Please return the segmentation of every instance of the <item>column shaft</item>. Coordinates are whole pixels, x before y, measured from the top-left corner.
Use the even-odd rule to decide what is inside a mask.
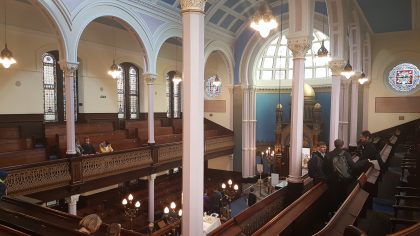
[[[203,235],[203,218],[204,162],[204,92],[203,88],[204,84],[204,10],[205,0],[183,0],[180,2],[182,15],[183,31],[183,71],[184,75],[183,84],[183,91],[184,95],[183,104],[183,177],[183,205],[182,234],[189,236],[198,236]]]
[[[148,90],[148,142],[149,144],[153,144],[155,143],[154,136],[154,80],[156,79],[156,75],[154,74],[149,73],[144,75],[147,82]]]
[[[342,81],[343,89],[343,97],[342,95],[343,100],[343,104],[341,120],[342,125],[341,134],[342,134],[341,139],[342,139],[344,143],[344,147],[348,147],[349,141],[349,81],[347,80],[343,82]]]
[[[369,101],[369,84],[365,84],[363,88],[363,122],[362,129],[364,130],[368,130],[368,125]]]
[[[249,119],[249,108],[250,104],[249,99],[249,90],[246,86],[243,89],[243,104],[242,109],[243,107],[242,114],[242,178],[246,178],[250,177],[250,173],[249,170],[250,166],[249,159],[249,138],[250,134]]]
[[[155,203],[154,198],[154,194],[155,180],[156,176],[157,175],[153,174],[148,177],[148,193],[149,197],[148,201],[148,215],[149,223],[154,222],[154,211],[155,213],[154,207]]]
[[[357,125],[358,119],[358,82],[355,78],[354,80],[352,80],[351,98],[351,102],[350,123],[350,135],[349,146],[357,146],[357,137],[358,123]]]
[[[68,213],[72,215],[77,215],[77,204],[80,195],[76,194],[78,195],[72,195],[69,197],[65,198],[65,200],[68,205]]]

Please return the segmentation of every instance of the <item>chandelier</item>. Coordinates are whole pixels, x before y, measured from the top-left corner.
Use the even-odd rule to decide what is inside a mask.
[[[113,29],[114,45],[113,62],[108,73],[113,79],[116,79],[121,76],[122,72],[122,70],[120,66],[119,66],[115,63],[116,51],[116,38],[115,29]],[[114,17],[111,18],[114,20]]]
[[[324,39],[322,39],[321,47],[318,49],[317,53],[317,57],[316,57],[318,61],[326,63],[330,61],[331,59],[329,55],[329,51],[328,50],[325,46],[324,43]],[[323,15],[323,27],[322,32],[325,36],[324,28],[325,24],[325,18]]]
[[[5,23],[4,28],[5,34],[4,32],[5,48],[1,51],[0,56],[0,62],[3,66],[6,69],[10,67],[11,65],[16,63],[16,61],[13,57],[13,56],[12,52],[8,49],[7,45],[7,41],[6,32],[7,32],[6,27],[7,24],[6,23],[7,18],[6,17],[6,2],[5,0],[4,21]]]
[[[273,15],[271,10],[268,5],[265,1],[262,1],[262,2],[256,14],[252,17],[252,21],[251,22],[250,27],[260,33],[261,37],[266,38],[270,33],[270,31],[278,27],[278,23],[276,17],[274,16]]]
[[[344,68],[340,75],[342,75],[346,77],[346,79],[348,79],[355,74],[349,60],[350,56],[350,46],[351,48],[350,41],[350,31],[349,27],[347,31],[348,47],[348,58],[347,63]]]

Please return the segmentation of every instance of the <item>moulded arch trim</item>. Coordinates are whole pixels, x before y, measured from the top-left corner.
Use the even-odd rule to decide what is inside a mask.
[[[219,53],[219,54],[222,58],[227,66],[226,67],[227,73],[229,77],[228,81],[230,85],[233,85],[234,81],[233,82],[234,77],[233,72],[233,67],[234,69],[233,63],[234,59],[232,50],[229,46],[222,42],[218,41],[210,41],[205,47],[204,60],[204,64],[206,65],[208,59],[212,53]]]
[[[72,45],[72,47],[69,51],[69,58],[75,58],[77,54],[78,45],[82,34],[88,25],[94,20],[100,17],[104,17],[108,16],[117,18],[116,20],[124,22],[125,24],[129,26],[128,30],[133,31],[138,41],[144,50],[145,54],[146,61],[146,65],[150,68],[150,57],[153,53],[153,48],[151,42],[151,38],[150,34],[146,28],[146,24],[141,18],[136,16],[134,12],[124,6],[117,3],[118,2],[103,1],[99,1],[87,5],[82,9],[76,13],[73,21],[73,25],[76,26],[74,30]],[[146,72],[149,71],[148,68],[144,68]]]
[[[155,71],[157,67],[157,59],[160,52],[161,48],[166,41],[171,38],[181,38],[182,40],[182,29],[181,25],[171,24],[164,24],[164,26],[157,30],[155,38],[157,39],[153,42],[155,42],[153,46],[154,50],[154,55],[151,55],[151,66],[152,68],[154,65]]]
[[[68,50],[68,44],[66,40],[69,36],[69,30],[70,32],[69,25],[68,16],[63,12],[57,4],[52,1],[41,0],[35,1],[37,0],[31,0],[31,3],[39,9],[44,16],[48,21],[58,36],[58,49],[56,46],[55,49],[59,51],[61,58],[68,58],[66,57]],[[37,66],[38,68],[38,63]]]

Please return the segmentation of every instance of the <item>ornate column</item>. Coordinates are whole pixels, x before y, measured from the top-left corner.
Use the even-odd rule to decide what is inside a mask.
[[[303,132],[304,95],[304,88],[305,66],[304,64],[305,60],[305,56],[308,50],[311,47],[312,37],[299,37],[297,38],[288,38],[288,48],[292,51],[293,57],[293,73],[291,103],[291,119],[290,142],[289,174],[288,182],[295,183],[302,183],[302,154]]]
[[[68,213],[72,215],[77,215],[77,203],[79,199],[79,194],[75,195],[71,195],[70,197],[65,198],[65,200],[68,205]]]
[[[144,77],[147,83],[148,89],[148,142],[149,144],[153,144],[155,143],[154,136],[154,82],[156,79],[157,75],[155,74],[150,73],[146,73],[145,72]]]
[[[242,141],[242,176],[243,178],[247,178],[251,177],[250,169],[251,163],[250,164],[249,149],[249,143],[250,131],[249,126],[250,120],[249,116],[250,102],[249,96],[250,91],[248,87],[246,85],[242,87]]]
[[[342,76],[340,74],[344,67],[346,62],[341,59],[336,59],[329,62],[329,66],[332,72],[332,76],[331,99],[330,123],[329,149],[330,151],[334,149],[334,142],[338,137],[339,124],[340,104],[340,98],[341,80]]]
[[[340,139],[342,139],[344,143],[344,147],[348,147],[349,139],[349,88],[351,81],[347,79],[345,79],[341,81],[342,98],[341,96],[341,98],[342,106],[340,110],[340,124],[339,135]]]
[[[350,123],[350,130],[349,128],[350,135],[349,146],[353,146],[353,147],[357,146],[357,137],[358,123],[357,125],[358,119],[358,101],[359,96],[358,85],[359,87],[358,78],[361,76],[354,76],[354,77],[351,82],[351,102]]]
[[[180,0],[183,29],[183,71],[184,75],[183,84],[183,93],[184,97],[183,102],[183,176],[183,210],[182,229],[183,235],[198,236],[203,235],[203,200],[204,178],[204,95],[204,19],[205,16],[204,11],[206,0]]]
[[[71,156],[76,154],[75,145],[75,112],[74,89],[74,82],[75,72],[77,71],[79,62],[60,61],[60,67],[64,73],[65,88],[66,110],[66,127],[67,145],[67,149],[66,154]]]
[[[154,203],[155,205],[154,198],[154,188],[155,182],[154,182],[156,178],[156,174],[151,174],[153,175],[148,176],[148,193],[149,197],[148,208],[148,217],[149,223],[154,222]]]
[[[369,91],[371,80],[370,80],[364,84],[363,87],[363,119],[362,130],[367,130],[369,129],[368,125],[369,107]]]

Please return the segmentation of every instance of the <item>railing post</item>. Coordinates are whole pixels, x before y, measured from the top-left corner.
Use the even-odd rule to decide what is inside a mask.
[[[71,183],[69,184],[73,185],[82,184],[83,182],[83,174],[82,157],[71,157],[67,160],[69,160],[69,164],[71,177]]]

